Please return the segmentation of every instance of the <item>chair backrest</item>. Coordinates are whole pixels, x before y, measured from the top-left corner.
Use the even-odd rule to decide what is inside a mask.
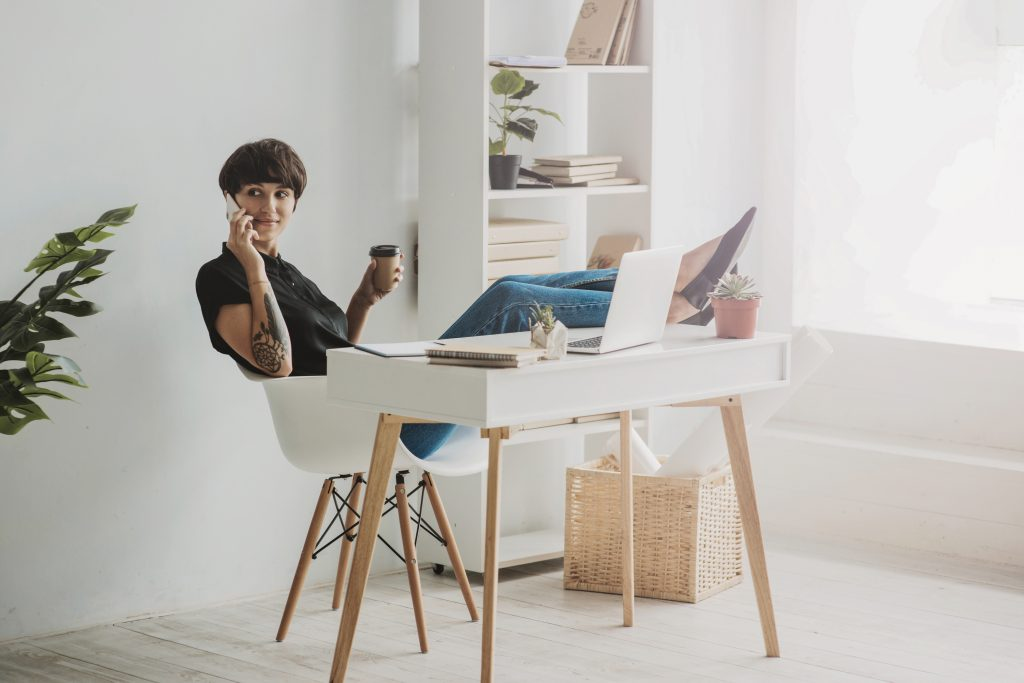
[[[378,416],[372,412],[346,408],[329,403],[326,398],[326,376],[271,378],[256,374],[238,366],[248,379],[261,383],[268,401],[279,445],[286,458],[297,468],[316,473],[335,475],[367,470],[371,458]]]

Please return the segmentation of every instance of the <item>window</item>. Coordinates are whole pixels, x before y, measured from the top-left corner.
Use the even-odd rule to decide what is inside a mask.
[[[999,348],[1024,349],[1024,48],[997,46],[994,5],[961,0],[904,3],[866,0],[854,3],[799,2],[797,22],[795,160],[796,322],[855,332]]]

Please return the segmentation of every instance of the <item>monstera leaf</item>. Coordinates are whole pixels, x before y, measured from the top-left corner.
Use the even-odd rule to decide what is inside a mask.
[[[113,251],[87,248],[87,243],[98,243],[114,235],[108,228],[123,226],[133,215],[137,205],[107,211],[92,224],[67,232],[58,233],[44,245],[24,270],[36,276],[12,298],[0,302],[0,434],[13,435],[30,422],[49,418],[34,399],[41,397],[66,400],[66,396],[48,384],[86,387],[77,364],[69,358],[44,352],[46,343],[77,335],[53,314],[81,317],[97,314],[101,309],[97,304],[82,299],[76,288],[89,284],[105,274],[99,267]],[[27,304],[19,300],[40,278],[65,266],[70,266],[58,273],[54,283],[40,287],[36,301]]]
[[[489,139],[489,155],[506,154],[509,138],[514,137],[533,142],[538,128],[537,120],[531,117],[537,114],[550,117],[562,122],[558,114],[545,109],[522,104],[522,100],[532,94],[539,88],[539,84],[523,77],[517,70],[501,69],[491,80],[491,93],[504,97],[501,106],[491,103],[491,113],[488,120],[496,126],[499,133],[498,137]]]

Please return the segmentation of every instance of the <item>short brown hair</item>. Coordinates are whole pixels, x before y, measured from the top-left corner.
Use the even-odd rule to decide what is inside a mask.
[[[302,195],[307,181],[306,171],[303,162],[291,146],[277,139],[268,138],[245,144],[236,149],[225,162],[220,172],[219,183],[222,192],[237,194],[245,184],[269,182],[278,183],[292,190],[297,200]]]

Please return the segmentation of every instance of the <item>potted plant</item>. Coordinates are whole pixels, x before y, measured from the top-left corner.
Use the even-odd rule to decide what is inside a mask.
[[[754,289],[755,285],[753,278],[735,273],[728,273],[718,281],[713,291],[709,293],[716,323],[717,337],[724,338],[748,339],[753,338],[761,295]]]
[[[552,306],[548,305],[544,306],[534,303],[531,307],[530,317],[531,347],[545,349],[545,354],[542,358],[548,360],[557,360],[561,358],[567,353],[568,335],[566,326],[555,318]]]
[[[538,126],[536,114],[552,117],[562,123],[558,114],[548,110],[523,104],[521,101],[540,88],[538,83],[524,78],[517,70],[502,69],[491,79],[491,89],[493,94],[504,97],[501,106],[491,103],[490,121],[497,127],[498,137],[489,140],[489,167],[490,185],[492,189],[515,189],[521,163],[521,155],[508,155],[509,136],[533,142]]]
[[[71,358],[44,352],[44,343],[75,336],[74,332],[51,315],[57,313],[79,317],[92,315],[102,310],[96,304],[82,299],[77,290],[105,274],[98,268],[112,252],[108,250],[85,248],[86,243],[96,243],[113,236],[109,228],[124,225],[133,214],[136,206],[108,210],[92,224],[69,232],[59,233],[46,243],[24,271],[37,274],[12,299],[0,302],[0,435],[14,435],[30,422],[49,418],[35,400],[40,397],[67,399],[63,394],[44,385],[66,385],[85,387],[77,365]],[[25,303],[18,300],[42,276],[65,265],[70,266],[57,275],[55,283],[42,286],[35,301]]]

